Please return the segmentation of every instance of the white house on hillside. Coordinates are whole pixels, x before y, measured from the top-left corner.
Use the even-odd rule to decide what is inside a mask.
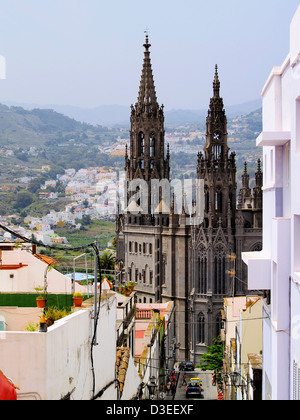
[[[300,6],[290,25],[290,51],[282,66],[274,67],[262,92],[263,102],[263,131],[257,140],[257,146],[263,147],[264,180],[263,185],[263,250],[258,253],[243,253],[243,260],[248,266],[249,290],[266,290],[270,293],[264,302],[263,317],[263,399],[279,400],[300,399],[300,257],[300,195],[299,191],[300,169]]]

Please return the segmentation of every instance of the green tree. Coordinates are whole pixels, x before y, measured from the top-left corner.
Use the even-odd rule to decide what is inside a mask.
[[[33,203],[34,199],[33,195],[30,192],[26,191],[22,191],[17,194],[17,199],[14,207],[16,208],[14,209],[23,209],[27,207],[31,204]]]
[[[40,176],[39,178],[35,178],[31,180],[28,186],[28,190],[32,193],[36,193],[39,189],[40,190],[41,185],[41,181]]]
[[[108,252],[104,252],[100,257],[101,269],[104,270],[114,270],[115,263],[115,259],[114,255]]]
[[[91,220],[91,216],[89,215],[83,215],[82,218],[81,222],[83,226],[86,226],[91,225],[92,221]]]
[[[213,340],[213,345],[211,346],[207,346],[207,350],[208,352],[202,355],[201,356],[201,361],[200,359],[201,366],[201,370],[206,371],[208,370],[215,371],[217,374],[221,372],[223,368],[223,346],[221,341],[221,337],[219,335],[219,337]]]

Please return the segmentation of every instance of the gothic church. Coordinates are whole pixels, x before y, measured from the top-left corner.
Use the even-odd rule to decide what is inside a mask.
[[[158,104],[150,58],[150,46],[147,34],[145,45],[144,60],[137,103],[131,109],[130,150],[126,150],[125,160],[127,205],[124,211],[119,211],[116,220],[117,242],[117,259],[123,270],[123,282],[135,281],[139,303],[148,303],[174,301],[176,306],[175,320],[176,340],[180,343],[179,360],[199,361],[199,357],[220,333],[222,321],[221,311],[224,303],[224,297],[249,294],[247,287],[247,270],[241,258],[242,252],[262,249],[262,173],[259,160],[255,179],[255,188],[250,189],[246,162],[242,182],[242,187],[237,196],[236,167],[236,155],[229,150],[227,139],[227,121],[220,89],[218,70],[216,65],[212,95],[207,118],[206,143],[203,151],[198,154],[197,176],[204,186],[204,216],[200,223],[182,193],[180,198],[173,192],[167,196],[160,191],[164,181],[170,181],[170,154],[164,140],[164,108]],[[142,194],[141,190],[146,188],[148,194]]]

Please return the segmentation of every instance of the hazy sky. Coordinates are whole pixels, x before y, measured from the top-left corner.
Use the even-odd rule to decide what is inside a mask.
[[[151,46],[151,57],[158,99],[168,109],[194,109],[207,108],[212,91],[212,85],[215,63],[219,65],[222,95],[226,106],[238,104],[259,98],[264,84],[274,65],[281,65],[287,55],[289,47],[289,24],[299,4],[299,0],[136,0],[0,0],[0,55],[6,59],[6,79],[0,81],[0,101],[12,101],[22,103],[70,105],[88,107],[111,104],[129,105],[136,102],[143,61],[144,30],[148,27]]]

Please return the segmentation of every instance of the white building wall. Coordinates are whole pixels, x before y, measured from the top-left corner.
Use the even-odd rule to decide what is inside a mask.
[[[18,269],[0,270],[0,292],[27,293],[35,293],[35,287],[44,287],[44,282],[45,272],[47,272],[48,293],[63,293],[72,294],[72,284],[71,280],[53,268],[47,271],[47,264],[36,257],[29,251],[20,248],[16,248],[13,250],[2,251],[1,256],[1,261],[2,265],[19,265],[21,262],[24,266]],[[75,290],[86,294],[86,288],[75,283]]]
[[[257,146],[263,146],[264,170],[263,251],[259,253],[243,253],[243,260],[248,264],[249,288],[270,289],[271,305],[264,306],[263,343],[263,399],[291,399],[296,393],[300,397],[300,393],[295,392],[295,384],[300,378],[300,372],[295,367],[295,360],[299,363],[299,344],[300,334],[298,334],[300,298],[297,282],[300,282],[300,196],[299,191],[300,169],[300,6],[290,26],[290,53],[282,66],[274,68],[263,90],[263,132],[257,140]]]
[[[28,399],[59,400],[70,392],[72,400],[90,400],[92,396],[93,381],[91,359],[91,345],[94,322],[91,317],[92,308],[77,311],[71,315],[56,322],[46,333],[32,332],[0,332],[0,366],[19,388],[18,399]],[[100,398],[106,400],[117,400],[117,389],[115,383],[116,342],[116,298],[110,298],[103,301],[101,305],[100,318],[97,331],[97,341],[98,345],[93,347],[95,380],[95,394],[110,385]]]

